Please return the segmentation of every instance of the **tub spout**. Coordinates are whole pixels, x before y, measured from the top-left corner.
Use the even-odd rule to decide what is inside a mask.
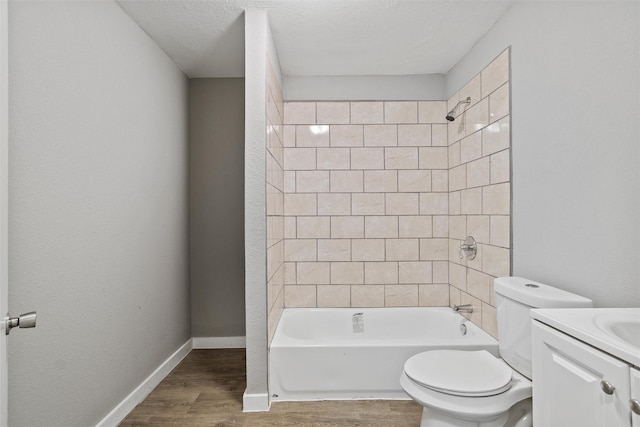
[[[453,310],[456,312],[473,313],[473,305],[471,304],[465,304],[463,305],[454,305]]]

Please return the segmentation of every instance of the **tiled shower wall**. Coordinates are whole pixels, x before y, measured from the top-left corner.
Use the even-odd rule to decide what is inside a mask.
[[[471,319],[495,335],[495,313],[492,296],[492,277],[510,273],[509,121],[508,56],[507,50],[448,101],[355,102],[284,102],[283,142],[284,146],[284,305],[288,307],[348,307],[445,306],[456,303],[474,303],[476,310]],[[460,262],[457,248],[467,234],[473,235],[479,243],[478,257],[473,261]],[[445,115],[458,100],[471,96],[471,103],[453,123],[446,122]]]
[[[284,156],[283,143],[283,117],[284,107],[281,89],[270,58],[267,58],[266,71],[266,113],[267,134],[266,161],[266,185],[267,245],[267,284],[268,342],[270,343],[284,305],[284,186],[283,163]]]

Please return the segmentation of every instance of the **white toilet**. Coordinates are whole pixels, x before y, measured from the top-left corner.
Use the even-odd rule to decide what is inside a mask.
[[[532,426],[531,339],[531,321],[529,312],[530,308],[568,308],[593,307],[593,302],[588,299],[559,289],[518,277],[501,277],[494,280],[500,359],[484,351],[437,350],[420,353],[407,360],[400,381],[405,392],[424,407],[421,427],[528,427]]]

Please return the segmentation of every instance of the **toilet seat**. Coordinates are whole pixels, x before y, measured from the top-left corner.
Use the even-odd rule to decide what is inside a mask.
[[[431,390],[456,396],[473,397],[482,397],[491,396],[503,393],[511,388],[513,371],[504,361],[495,357],[485,350],[475,351],[445,350],[433,350],[414,355],[405,362],[404,372],[412,381]]]

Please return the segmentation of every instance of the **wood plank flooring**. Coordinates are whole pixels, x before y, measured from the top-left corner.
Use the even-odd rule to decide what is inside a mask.
[[[335,401],[313,402],[285,402],[273,403],[269,412],[242,413],[242,396],[246,386],[245,375],[245,349],[225,349],[221,350],[194,350],[153,390],[151,394],[130,413],[120,425],[124,427],[139,426],[242,426],[253,427],[276,426],[323,427],[419,427],[422,407],[412,401]]]

